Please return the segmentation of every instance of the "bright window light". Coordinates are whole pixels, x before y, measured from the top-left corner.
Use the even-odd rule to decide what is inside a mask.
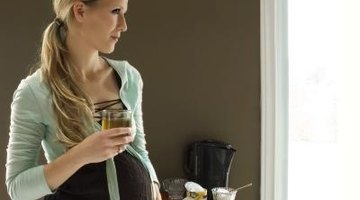
[[[359,188],[360,174],[360,52],[360,0],[288,0],[289,78],[289,127],[288,200],[360,200]]]

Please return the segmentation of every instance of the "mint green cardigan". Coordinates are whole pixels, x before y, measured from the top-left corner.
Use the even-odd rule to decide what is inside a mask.
[[[11,105],[11,117],[9,139],[7,150],[6,175],[6,183],[8,192],[12,199],[17,200],[37,199],[52,193],[47,184],[43,169],[44,165],[39,165],[38,161],[41,145],[44,151],[47,161],[50,162],[62,155],[65,151],[65,147],[58,141],[56,134],[56,120],[52,105],[52,101],[48,87],[42,80],[40,70],[37,71],[21,81],[13,96],[13,101]],[[127,151],[142,162],[145,167],[148,171],[152,181],[158,182],[154,168],[148,156],[143,125],[142,112],[142,91],[143,83],[139,72],[126,61],[118,61],[106,59],[109,63],[119,75],[122,81],[122,85],[119,94],[125,106],[129,109],[133,111],[133,133],[135,137],[134,141],[127,147]],[[115,165],[112,159],[106,160],[106,170],[110,199],[115,200],[120,199],[118,184]],[[91,133],[102,130],[99,124]]]

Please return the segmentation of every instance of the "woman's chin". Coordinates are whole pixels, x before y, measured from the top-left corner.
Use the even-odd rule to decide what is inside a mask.
[[[104,54],[110,54],[114,52],[115,48],[116,47],[111,47],[113,48],[108,48],[100,50],[99,51]]]

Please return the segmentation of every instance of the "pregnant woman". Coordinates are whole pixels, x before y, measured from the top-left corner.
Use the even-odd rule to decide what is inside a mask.
[[[158,179],[147,152],[142,116],[142,80],[138,71],[127,62],[108,59],[99,55],[112,53],[120,37],[127,29],[125,17],[128,6],[128,0],[52,0],[56,17],[48,26],[44,32],[42,46],[36,71],[23,80],[14,93],[11,108],[10,134],[7,151],[6,182],[8,192],[12,199],[19,200],[37,199],[42,197],[46,200],[119,200],[138,200],[161,199]],[[105,109],[115,109],[130,110],[132,122],[130,127],[124,127],[102,130],[99,115]],[[42,147],[48,163],[42,166],[36,163]]]

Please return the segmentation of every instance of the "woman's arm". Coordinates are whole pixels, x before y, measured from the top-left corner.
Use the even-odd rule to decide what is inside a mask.
[[[11,105],[10,127],[9,140],[7,150],[6,175],[6,184],[9,194],[12,199],[36,199],[52,192],[46,183],[46,179],[44,175],[44,166],[38,166],[38,156],[40,152],[41,142],[45,136],[46,128],[43,122],[42,112],[28,81],[22,81],[13,96],[13,101]]]
[[[82,142],[52,162],[46,165],[38,165],[37,160],[41,146],[41,141],[45,138],[46,127],[43,122],[42,110],[31,88],[28,83],[22,82],[14,94],[11,109],[11,113],[10,136],[7,151],[6,176],[6,183],[8,192],[12,199],[37,199],[50,193],[65,181],[81,167],[86,164],[100,162],[112,157],[117,154],[119,149],[124,150],[126,144],[130,143],[134,139],[130,135],[131,130],[128,128],[117,128],[95,133],[88,137]]]
[[[159,182],[154,168],[149,158],[149,154],[146,148],[146,143],[144,129],[143,124],[142,103],[142,93],[143,83],[141,78],[139,74],[138,85],[138,99],[136,105],[134,109],[134,119],[136,128],[135,130],[136,132],[133,143],[131,143],[131,146],[138,152],[145,162],[146,165],[149,170],[152,181],[157,182]]]
[[[80,159],[78,159],[77,153],[72,150],[74,149],[71,149],[71,150],[61,156],[52,162],[44,166],[44,172],[47,183],[50,189],[53,190],[57,188],[63,183],[79,169],[86,164],[85,162]]]
[[[134,119],[136,128],[136,132],[134,140],[131,146],[138,152],[145,162],[146,165],[149,170],[152,182],[152,188],[153,194],[152,199],[157,200],[161,200],[160,188],[160,184],[157,177],[155,170],[150,160],[148,155],[148,151],[146,149],[146,143],[144,129],[143,124],[142,103],[142,97],[143,83],[140,74],[138,74],[138,78],[139,78],[137,82],[138,84],[138,100],[135,107],[134,112]]]
[[[93,134],[61,156],[54,161],[44,166],[44,171],[47,183],[52,190],[57,188],[63,183],[80,168],[86,164],[92,163],[96,163],[104,161],[113,157],[117,154],[125,150],[127,144],[128,144],[134,140],[130,133],[132,129],[128,128],[115,128],[103,131]]]
[[[43,139],[46,131],[46,127],[43,123],[41,110],[35,96],[32,91],[28,81],[22,81],[17,89],[14,93],[11,108],[10,127],[9,140],[7,148],[6,177],[6,183],[9,195],[13,199],[36,199],[47,194],[52,193],[46,182],[46,179],[43,172],[44,171],[43,166],[38,166],[38,156],[40,152],[41,142]]]
[[[89,163],[98,163],[113,157],[114,156],[119,153],[119,146],[121,151],[125,151],[125,146],[134,140],[130,134],[130,128],[119,128],[117,129],[112,129],[93,134],[87,138],[82,142],[49,164],[44,165],[44,178],[46,180],[47,186],[43,186],[51,190],[55,190],[80,168]],[[22,173],[18,173],[18,182],[20,186],[17,191],[13,191],[13,194],[19,194],[23,196],[28,195],[21,192],[25,187],[36,191],[36,181],[35,184],[27,185],[25,180],[21,180],[21,177],[30,181],[32,180],[37,180],[37,175],[43,176],[41,173],[36,174]],[[17,198],[15,195],[11,195],[15,199],[24,199],[21,197]],[[38,168],[36,167],[28,169],[30,170],[34,170]]]

